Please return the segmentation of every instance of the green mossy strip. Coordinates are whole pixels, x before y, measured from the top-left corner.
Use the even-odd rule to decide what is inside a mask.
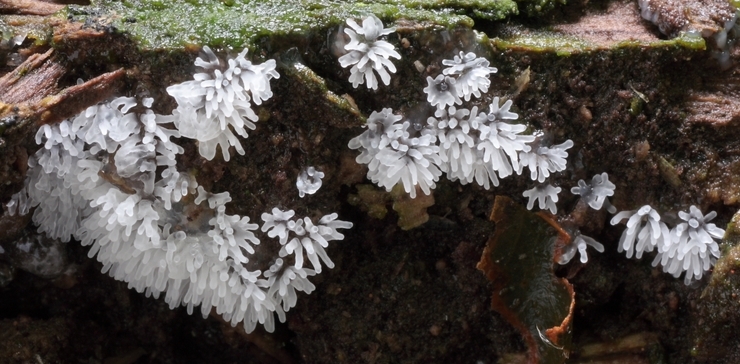
[[[253,48],[270,37],[293,36],[310,36],[341,25],[349,18],[360,18],[372,13],[391,26],[393,21],[406,19],[418,22],[427,22],[449,28],[458,26],[473,27],[473,20],[467,15],[472,15],[490,20],[500,20],[517,13],[517,4],[510,0],[490,0],[440,1],[424,0],[355,2],[332,0],[173,0],[125,0],[121,1],[97,0],[89,7],[74,7],[71,13],[75,20],[84,21],[91,18],[97,22],[102,18],[109,19],[111,25],[119,31],[127,33],[144,49],[160,49],[180,47],[191,44],[237,49],[246,47]]]
[[[312,109],[321,109],[323,118],[328,124],[334,127],[351,127],[364,125],[365,119],[355,105],[348,100],[331,91],[326,84],[325,80],[304,64],[295,50],[291,49],[284,53],[281,59],[279,70],[281,76],[291,80],[291,89],[299,95],[311,95],[311,97],[297,98],[292,102],[300,104],[305,103],[299,107],[305,110]]]
[[[540,53],[553,53],[564,57],[587,52],[603,50],[626,50],[642,48],[663,49],[680,49],[698,51],[703,51],[707,48],[704,39],[698,36],[682,34],[675,38],[667,40],[660,40],[652,42],[642,42],[634,40],[618,42],[608,47],[571,36],[552,31],[540,31],[526,30],[528,31],[515,32],[491,39],[493,46],[498,49]]]

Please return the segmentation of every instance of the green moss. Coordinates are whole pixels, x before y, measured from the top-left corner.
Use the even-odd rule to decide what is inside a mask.
[[[409,0],[398,2],[387,0],[360,2],[333,0],[306,0],[298,3],[291,0],[177,0],[168,1],[155,0],[97,0],[91,5],[96,11],[85,11],[75,14],[75,20],[85,21],[90,18],[110,18],[115,28],[132,36],[142,49],[156,49],[180,47],[190,44],[206,44],[216,47],[240,49],[246,47],[253,48],[271,37],[324,35],[326,29],[339,26],[349,17],[359,18],[372,12],[390,25],[393,20],[408,19],[420,22],[428,22],[450,28],[458,26],[473,27],[473,20],[466,15],[472,13],[479,17],[491,20],[498,20],[517,13],[517,5],[511,0]]]
[[[644,100],[636,95],[634,96],[633,96],[630,102],[630,108],[629,110],[631,115],[636,116],[642,113],[644,105]]]
[[[548,12],[553,9],[557,6],[566,4],[566,0],[525,0],[518,2],[521,12],[527,15],[532,17],[539,16],[543,14]]]
[[[703,51],[707,48],[704,39],[700,37],[684,33],[673,39],[667,40],[660,40],[653,42],[642,42],[635,40],[622,41],[609,47],[605,47],[592,42],[556,32],[543,30],[539,31],[535,30],[519,31],[512,30],[501,36],[493,39],[492,43],[496,48],[538,53],[553,53],[565,57],[577,54],[608,49],[615,50],[627,50],[642,49],[648,47],[654,49],[683,49],[695,51]]]
[[[519,51],[526,51],[538,53],[555,53],[560,56],[569,56],[573,54],[584,52],[595,47],[593,44],[576,38],[549,31],[539,31],[532,32],[528,31],[526,32],[514,32],[501,37],[492,39],[492,44],[499,49],[509,49]]]
[[[725,250],[729,250],[729,247],[733,247],[737,246],[740,241],[740,212],[734,214],[731,220],[727,225],[725,234],[723,240],[726,244],[721,245]],[[723,256],[727,255],[729,251],[723,251]]]
[[[682,48],[700,51],[706,50],[706,43],[704,39],[700,36],[695,34],[685,33],[681,33],[679,36],[671,40],[659,42],[660,43],[673,43],[677,46]]]

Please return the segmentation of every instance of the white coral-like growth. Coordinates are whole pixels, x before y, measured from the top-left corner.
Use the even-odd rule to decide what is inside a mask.
[[[8,205],[10,213],[28,214],[31,207],[37,206],[33,218],[40,231],[54,238],[69,241],[81,226],[83,219],[93,211],[89,205],[91,191],[112,185],[100,176],[107,176],[110,168],[108,154],[123,149],[112,158],[116,165],[117,175],[132,181],[130,192],[138,191],[144,194],[153,194],[157,186],[154,182],[157,166],[170,167],[175,164],[175,155],[182,152],[182,148],[171,142],[170,137],[179,135],[176,131],[160,127],[165,121],[161,116],[155,115],[147,108],[138,113],[128,113],[137,103],[135,99],[122,97],[113,100],[109,103],[92,106],[71,120],[65,120],[57,125],[43,125],[36,134],[36,143],[45,145],[28,160],[29,169],[26,186],[22,191],[14,195]],[[144,104],[151,105],[151,100],[145,99]]]
[[[661,221],[658,212],[649,205],[646,205],[637,210],[619,212],[611,220],[611,224],[614,225],[627,218],[626,228],[619,241],[618,250],[620,252],[626,251],[627,258],[631,258],[634,252],[636,258],[641,258],[644,252],[650,252],[657,247],[661,248],[670,244],[671,238],[668,228],[665,223]]]
[[[443,75],[453,75],[457,77],[454,85],[456,93],[458,97],[463,97],[466,102],[470,100],[471,94],[479,98],[482,92],[487,92],[490,86],[490,82],[489,77],[491,73],[496,73],[497,69],[493,67],[489,67],[490,65],[489,61],[482,57],[477,57],[474,53],[470,52],[466,54],[460,50],[459,56],[454,56],[452,60],[443,60],[442,64],[450,67],[443,69]]]
[[[571,188],[571,193],[580,196],[582,200],[595,210],[600,210],[605,205],[608,212],[615,213],[616,209],[609,201],[607,197],[613,196],[614,192],[616,186],[608,180],[608,174],[605,172],[600,175],[598,174],[593,176],[591,182],[587,184],[584,180],[579,180],[577,186]]]
[[[428,86],[422,90],[427,94],[427,100],[432,106],[436,106],[438,109],[442,109],[455,104],[460,105],[462,102],[456,92],[456,82],[454,78],[443,75],[438,75],[435,79],[427,75],[427,80]]]
[[[395,73],[396,69],[390,58],[401,59],[400,55],[389,42],[377,38],[394,32],[396,28],[383,28],[383,23],[373,14],[364,19],[361,27],[352,19],[347,19],[348,28],[343,29],[350,38],[350,42],[343,48],[349,52],[339,58],[340,65],[345,68],[351,66],[349,80],[355,89],[361,84],[365,83],[368,89],[377,90],[378,83],[375,73],[379,75],[384,85],[388,85],[390,81],[390,73]]]
[[[313,276],[317,274],[314,270],[306,268],[298,268],[292,265],[287,264],[282,258],[278,258],[272,266],[264,274],[267,278],[266,285],[270,288],[266,295],[281,303],[275,306],[275,310],[281,322],[285,322],[286,318],[285,313],[297,303],[297,292],[312,293],[315,287],[308,279],[309,276]]]
[[[416,185],[426,194],[430,194],[442,172],[438,166],[442,163],[435,135],[420,127],[413,125],[408,121],[402,121],[402,117],[393,114],[391,109],[384,109],[380,112],[373,112],[366,122],[368,129],[359,136],[352,139],[348,145],[351,149],[360,149],[362,153],[356,158],[357,162],[368,165],[368,178],[378,185],[389,191],[397,184],[402,183],[406,192],[413,198],[416,196]]]
[[[524,167],[530,168],[530,175],[531,179],[542,183],[554,172],[559,172],[565,170],[567,166],[567,159],[568,155],[567,150],[574,145],[572,140],[567,140],[560,144],[548,147],[544,146],[537,146],[538,142],[533,143],[530,151],[522,151],[519,156],[521,163],[518,172],[520,173]]]
[[[213,309],[233,325],[243,322],[246,331],[252,331],[259,322],[269,331],[274,330],[274,312],[282,322],[287,310],[295,305],[296,291],[311,292],[314,286],[306,278],[322,270],[319,259],[328,267],[334,266],[324,251],[330,241],[344,238],[337,230],[352,227],[351,223],[339,220],[336,214],[325,215],[317,224],[308,218],[293,220],[293,211],[268,214],[262,229],[281,248],[293,237],[300,237],[301,250],[313,265],[313,270],[303,268],[298,258],[278,264],[279,257],[261,256],[261,243],[253,232],[259,228],[248,217],[226,214],[226,206],[231,200],[229,193],[210,193],[197,183],[192,175],[178,171],[176,157],[184,150],[172,141],[180,133],[167,127],[174,118],[154,114],[150,109],[152,99],[119,98],[110,102],[91,107],[73,119],[40,127],[36,141],[44,146],[29,160],[29,169],[25,188],[13,196],[8,206],[11,213],[27,213],[36,206],[33,218],[40,231],[66,242],[73,238],[90,247],[89,254],[103,263],[103,271],[140,292],[156,297],[162,295],[171,308],[184,305],[190,314],[198,304],[202,314],[207,317]],[[274,260],[278,266],[266,266],[259,270],[259,263]]]
[[[368,176],[372,181],[390,191],[395,184],[402,183],[406,191],[415,197],[414,186],[419,186],[426,195],[434,188],[439,176],[444,172],[450,180],[458,180],[463,184],[475,182],[487,189],[492,185],[498,186],[500,179],[520,170],[519,153],[530,150],[529,143],[535,140],[534,136],[520,134],[526,130],[526,125],[510,124],[505,120],[516,120],[518,115],[510,111],[512,100],[500,104],[500,99],[495,97],[488,113],[478,111],[477,106],[470,109],[453,107],[437,108],[433,117],[428,117],[426,125],[404,120],[402,116],[392,114],[392,109],[384,109],[380,112],[373,112],[367,120],[367,130],[349,141],[350,149],[358,149],[362,152],[356,159],[358,163],[368,164]]]
[[[288,240],[288,234],[295,228],[296,222],[291,219],[296,213],[292,210],[282,211],[276,207],[273,208],[271,213],[264,213],[260,216],[264,223],[261,229],[263,232],[267,232],[270,238],[278,237],[281,245],[285,245]]]
[[[499,106],[499,97],[495,97],[490,106],[490,110],[487,114],[481,113],[473,126],[480,130],[480,142],[476,148],[483,151],[484,161],[492,163],[492,168],[497,171],[499,177],[504,178],[520,170],[520,153],[529,152],[531,148],[528,144],[536,140],[534,136],[520,134],[526,130],[526,126],[521,124],[509,124],[503,120],[518,120],[518,115],[509,110],[513,103],[510,99]]]
[[[433,117],[428,118],[427,122],[432,131],[436,132],[441,160],[440,169],[446,174],[448,179],[454,181],[459,180],[462,185],[474,182],[490,190],[491,184],[498,187],[499,181],[495,166],[492,159],[486,160],[486,154],[484,150],[477,148],[483,142],[480,138],[481,133],[479,129],[483,124],[478,120],[487,117],[485,113],[478,113],[478,108],[474,106],[471,110],[451,106],[446,109],[437,109]]]
[[[298,177],[296,182],[296,186],[299,192],[299,196],[302,198],[307,194],[313,194],[317,192],[322,185],[322,178],[324,177],[324,173],[315,169],[314,167],[308,167],[301,171]]]
[[[282,247],[279,252],[279,257],[265,274],[268,279],[267,284],[270,288],[268,294],[282,311],[286,311],[295,306],[295,290],[310,293],[315,287],[305,278],[322,272],[322,261],[328,268],[333,268],[334,264],[323,249],[328,247],[330,241],[341,240],[345,237],[336,230],[351,228],[353,224],[349,222],[338,220],[336,213],[323,216],[315,225],[308,216],[301,219],[291,219],[294,214],[293,210],[285,211],[275,208],[269,213],[263,213],[262,218],[265,223],[262,228],[269,236],[279,236]],[[313,269],[304,269],[304,251],[307,259],[311,262]],[[293,259],[294,264],[288,265],[283,264],[290,255]],[[285,321],[284,314],[280,310],[276,310],[281,321]]]
[[[506,177],[519,167],[518,151],[529,150],[528,143],[534,140],[533,136],[519,134],[526,130],[525,125],[510,124],[504,120],[516,120],[518,115],[510,111],[512,100],[510,100],[499,106],[499,98],[495,97],[488,113],[478,112],[478,108],[474,106],[471,110],[450,106],[449,108],[436,110],[434,117],[430,117],[427,122],[438,138],[442,163],[440,167],[450,180],[458,180],[463,184],[475,182],[487,189],[492,185],[498,186],[500,178]]]
[[[557,214],[557,208],[556,204],[558,201],[558,195],[561,191],[561,187],[555,187],[549,184],[539,184],[531,189],[524,191],[523,196],[528,198],[527,210],[532,210],[535,202],[537,200],[539,209],[543,210],[546,208],[553,214]]]
[[[210,48],[203,46],[204,58],[198,57],[195,62],[199,72],[194,75],[194,80],[167,87],[167,92],[174,97],[178,104],[175,114],[174,122],[182,136],[198,140],[200,154],[210,161],[215,157],[216,149],[220,146],[225,161],[230,159],[229,147],[234,146],[239,154],[244,155],[245,151],[235,133],[244,138],[248,138],[247,129],[254,130],[258,117],[252,109],[251,101],[259,105],[264,100],[272,96],[269,80],[280,77],[275,70],[275,60],[269,60],[260,65],[255,65],[246,60],[246,49],[235,58],[223,63]]]
[[[420,187],[423,192],[428,195],[436,186],[436,182],[442,173],[438,166],[441,162],[439,155],[439,148],[435,143],[437,138],[428,134],[419,134],[411,125],[409,121],[404,121],[393,137],[389,137],[381,144],[381,148],[375,157],[378,162],[377,170],[369,170],[368,177],[375,183],[389,191],[398,183],[402,183],[405,190],[412,198],[416,198],[416,186]]]
[[[459,179],[463,184],[468,183],[473,173],[473,167],[478,156],[475,146],[477,140],[475,131],[471,126],[471,122],[470,117],[476,117],[477,107],[474,107],[472,111],[467,109],[451,106],[447,109],[437,109],[435,113],[435,117],[428,118],[427,123],[436,130],[440,149],[439,154],[443,163],[440,166],[442,171],[447,173],[447,177],[451,180],[455,180]],[[498,185],[498,180],[494,173],[494,185]]]
[[[659,263],[663,266],[663,270],[677,278],[685,271],[684,283],[688,285],[694,280],[702,279],[703,273],[711,268],[719,257],[720,253],[716,239],[722,239],[726,231],[709,222],[718,215],[713,211],[705,215],[697,207],[692,205],[689,212],[680,211],[678,215],[683,221],[671,230],[671,239],[669,245],[659,245],[659,253],[653,262],[653,267]]]
[[[573,235],[571,242],[566,246],[565,246],[557,264],[564,265],[570,262],[577,252],[580,256],[580,262],[584,264],[588,262],[587,247],[590,246],[600,253],[604,251],[604,246],[592,238],[581,234],[578,230]]]
[[[388,108],[384,108],[379,112],[375,111],[368,117],[364,126],[368,129],[360,135],[350,140],[347,146],[351,149],[358,149],[362,152],[356,159],[357,162],[363,164],[370,164],[369,169],[377,169],[375,157],[380,149],[381,141],[385,138],[393,137],[394,134],[401,126],[397,123],[402,120],[403,116],[394,114],[392,109]]]
[[[341,240],[345,237],[335,229],[340,228],[344,229],[352,227],[352,223],[337,220],[337,214],[326,215],[320,219],[318,224],[314,224],[308,217],[295,220],[283,220],[295,213],[291,210],[285,212],[275,208],[272,215],[266,213],[261,216],[266,223],[262,231],[268,231],[274,235],[281,236],[282,247],[279,254],[282,258],[294,253],[295,259],[294,267],[300,270],[303,266],[304,258],[303,251],[305,250],[306,256],[313,266],[314,272],[319,273],[323,270],[318,258],[329,268],[333,268],[334,264],[323,249],[328,247],[328,242],[334,240]],[[273,231],[281,231],[278,235]],[[265,226],[270,226],[266,230]]]
[[[275,70],[276,64],[275,60],[268,60],[260,64],[255,64],[245,58],[249,50],[245,49],[235,58],[228,60],[229,70],[232,70],[234,76],[240,78],[242,87],[250,93],[253,102],[257,105],[261,105],[263,101],[271,98],[273,94],[270,85],[270,79],[279,79],[279,73]]]

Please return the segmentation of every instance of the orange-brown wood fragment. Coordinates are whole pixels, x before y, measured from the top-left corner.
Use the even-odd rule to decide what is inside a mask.
[[[56,43],[63,43],[71,41],[91,39],[106,36],[105,32],[95,28],[85,27],[83,23],[65,23],[55,27],[52,39]]]
[[[53,14],[62,9],[64,5],[57,4],[36,0],[0,0],[0,13],[5,14],[34,15],[39,15],[44,16]]]
[[[0,78],[0,101],[9,104],[14,104],[34,102],[42,98],[58,91],[57,84],[58,79],[64,75],[65,68],[52,57],[53,49],[49,49],[46,53],[32,55],[13,71]]]
[[[526,364],[539,364],[539,358],[536,340],[527,326],[519,319],[517,314],[506,304],[496,292],[500,287],[505,287],[508,283],[508,278],[505,272],[500,269],[499,265],[494,263],[491,259],[496,239],[496,234],[487,241],[480,260],[476,266],[476,268],[484,273],[489,281],[493,283],[494,288],[494,292],[491,303],[492,309],[500,314],[521,334],[527,348]],[[498,196],[494,201],[494,205],[489,216],[489,220],[497,224],[503,223],[504,216],[508,216],[506,212],[512,200],[501,198]]]
[[[527,364],[539,364],[538,356],[537,343],[534,337],[525,324],[517,317],[516,313],[512,310],[494,292],[491,304],[493,310],[497,312],[509,322],[521,335],[527,348],[526,361]],[[480,260],[475,267],[484,273],[489,281],[494,283],[494,287],[499,287],[496,282],[501,280],[503,274],[491,260],[493,245],[490,238],[485,247]],[[496,208],[496,204],[494,204],[494,211]],[[492,210],[492,217],[494,213]]]
[[[37,124],[46,124],[60,121],[78,114],[89,106],[94,105],[109,98],[118,87],[118,82],[125,74],[125,69],[118,69],[118,70],[106,73],[87,81],[82,84],[69,87],[56,94],[43,99],[36,106],[35,111],[38,116]]]
[[[6,132],[11,134],[14,130],[31,123],[38,125],[57,122],[76,115],[86,108],[108,98],[118,86],[118,82],[125,75],[125,71],[121,69],[101,75],[81,84],[62,89],[58,85],[58,81],[66,73],[66,67],[54,57],[52,49],[42,54],[36,54],[31,56],[13,71],[0,78],[0,118],[14,119],[18,121],[12,124]]]
[[[553,256],[553,262],[557,263],[562,255],[564,247],[571,243],[571,237],[569,233],[557,222],[552,214],[546,211],[540,211],[536,213],[539,216],[557,231],[558,235],[558,239],[556,240],[555,245]]]
[[[549,328],[545,330],[545,334],[552,343],[556,345],[560,345],[560,339],[563,335],[567,333],[572,323],[573,316],[575,304],[575,293],[572,285],[564,278],[559,278],[563,284],[567,289],[572,299],[570,305],[569,309],[568,314],[565,318],[560,325]]]

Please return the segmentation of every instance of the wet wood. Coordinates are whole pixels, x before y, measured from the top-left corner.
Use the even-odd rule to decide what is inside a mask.
[[[62,89],[58,85],[58,81],[66,73],[66,68],[53,54],[53,49],[41,54],[35,54],[30,57],[13,71],[0,78],[0,119],[5,121],[7,128],[5,134],[10,134],[26,125],[33,123],[37,125],[57,122],[76,115],[88,107],[109,98],[117,88],[119,80],[125,75],[125,71],[121,69],[103,74],[81,84]]]
[[[64,5],[57,4],[36,0],[0,0],[0,14],[38,15],[44,16],[53,14],[62,9]]]

